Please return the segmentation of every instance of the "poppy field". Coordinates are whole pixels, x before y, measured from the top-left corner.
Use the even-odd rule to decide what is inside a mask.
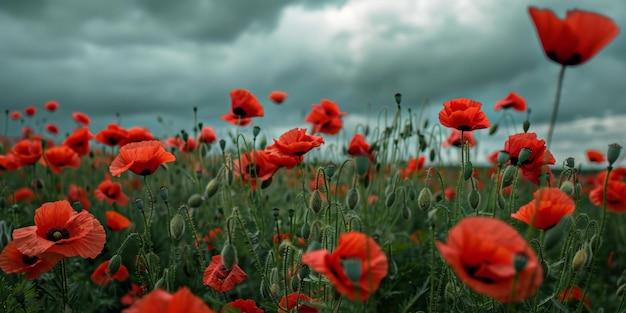
[[[190,111],[191,128],[160,139],[142,125],[126,127],[112,121],[105,129],[93,129],[88,112],[64,112],[63,103],[54,101],[6,113],[4,133],[0,142],[0,311],[5,312],[559,312],[626,312],[626,219],[626,175],[620,143],[606,142],[606,151],[586,150],[587,160],[556,159],[550,150],[565,72],[590,60],[616,37],[620,30],[610,18],[592,12],[572,10],[561,20],[550,10],[531,7],[528,11],[549,66],[560,66],[548,134],[535,133],[525,98],[514,91],[504,90],[502,99],[493,105],[467,98],[454,98],[437,106],[438,120],[429,120],[422,107],[404,103],[401,94],[390,91],[392,106],[384,109],[372,123],[346,130],[341,103],[323,98],[310,106],[302,123],[272,139],[254,121],[265,118],[264,105],[290,105],[288,92],[276,91],[260,98],[251,90],[230,90],[231,105],[218,112],[228,127],[228,135],[218,138],[215,128],[197,120],[198,107]],[[485,159],[477,159],[475,131],[501,139],[501,146]],[[76,125],[71,133],[61,135],[58,127],[35,117],[67,114],[67,121]],[[491,110],[510,115],[516,133],[504,135],[502,120],[491,121],[484,112]],[[457,163],[444,162],[444,149],[458,155]],[[8,133],[8,125],[19,125],[21,134]],[[342,140],[341,133],[350,134],[350,140]]]

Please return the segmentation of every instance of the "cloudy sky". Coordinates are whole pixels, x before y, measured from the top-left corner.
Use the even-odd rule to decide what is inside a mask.
[[[0,109],[19,110],[28,105],[42,106],[48,100],[57,100],[62,108],[53,114],[40,113],[39,118],[58,123],[65,132],[75,127],[68,114],[79,110],[93,117],[92,132],[100,131],[120,113],[122,127],[147,126],[157,136],[173,135],[182,128],[190,132],[193,125],[193,106],[198,106],[198,120],[216,129],[219,137],[225,137],[231,126],[218,118],[230,109],[229,90],[247,88],[265,104],[266,117],[254,120],[271,137],[291,128],[309,126],[302,122],[311,105],[325,98],[335,101],[349,114],[345,119],[346,132],[351,135],[357,123],[372,122],[383,108],[395,109],[393,94],[403,93],[403,105],[417,111],[427,102],[426,112],[433,123],[444,101],[461,96],[481,101],[492,122],[500,117],[492,109],[493,104],[512,90],[526,98],[531,109],[532,129],[545,138],[559,67],[545,58],[527,10],[530,5],[553,9],[562,18],[568,9],[579,8],[610,16],[623,30],[626,25],[626,2],[610,0],[509,1],[491,0],[297,0],[183,0],[85,1],[77,0],[0,1]],[[623,32],[587,64],[567,69],[559,118],[552,149],[559,163],[567,156],[583,157],[584,148],[597,148],[604,151],[607,144],[614,142],[626,143],[626,94],[623,89],[626,70],[626,36]],[[502,147],[508,130],[501,124],[499,134],[489,138],[485,131],[476,135],[482,142],[480,155]],[[278,107],[265,99],[271,90],[283,90],[289,93],[287,101]],[[518,125],[525,119],[525,114],[514,113],[513,117]],[[18,122],[11,122],[11,132],[19,133]]]

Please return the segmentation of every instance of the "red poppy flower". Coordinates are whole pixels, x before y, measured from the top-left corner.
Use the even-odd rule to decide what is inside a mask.
[[[56,136],[57,135],[59,134],[59,130],[57,126],[55,124],[51,123],[47,123],[45,126],[45,130],[49,133],[50,133]]]
[[[439,119],[441,124],[446,127],[457,129],[463,131],[471,131],[490,127],[490,123],[481,108],[482,104],[480,102],[465,98],[461,98],[448,101],[443,104],[443,108],[439,113]]]
[[[0,155],[0,173],[4,171],[14,171],[21,167],[19,161],[13,154],[9,153],[5,155]]]
[[[80,202],[83,210],[89,210],[91,206],[91,203],[88,197],[88,193],[85,189],[74,184],[70,184],[68,193],[67,197],[69,202],[71,203]]]
[[[30,117],[35,115],[37,110],[36,107],[32,106],[29,106],[24,109],[25,115]]]
[[[264,116],[264,112],[263,107],[256,97],[248,91],[243,89],[235,89],[230,92],[231,102],[231,109],[228,114],[222,116],[222,119],[228,121],[228,119],[232,119],[233,115],[239,118],[245,118],[260,117]]]
[[[340,112],[338,105],[334,102],[327,99],[322,99],[320,104],[312,104],[312,110],[307,116],[304,121],[312,124],[312,134],[321,133],[332,135],[337,134],[341,129],[343,125],[342,116],[346,116],[348,113],[344,112]]]
[[[529,13],[533,21],[545,53],[548,58],[553,61],[564,66],[571,65],[577,65],[585,63],[616,37],[619,32],[619,28],[610,18],[596,13],[578,10],[568,11],[564,20],[559,19],[551,10],[529,7]]]
[[[39,255],[45,252],[58,253],[70,258],[79,255],[84,258],[94,258],[99,255],[103,248],[106,240],[105,231],[99,221],[86,211],[76,212],[66,200],[45,203],[35,211],[34,226],[19,228],[13,231],[14,242],[20,252],[27,255]]]
[[[294,292],[286,296],[282,296],[282,297],[279,303],[280,307],[278,310],[279,313],[293,312],[294,308],[298,313],[314,313],[318,312],[318,308],[314,306],[309,305],[309,303],[313,303],[317,299],[314,299],[305,294],[298,292]],[[287,311],[283,310],[284,307]]]
[[[63,168],[69,167],[70,168],[80,168],[80,158],[76,152],[70,148],[66,146],[61,145],[49,149],[44,152],[43,156],[40,160],[41,164],[48,167],[52,172],[56,174],[60,174]]]
[[[448,188],[447,187],[444,191],[444,196],[446,200],[452,200],[456,195],[456,189],[452,187]]]
[[[511,91],[507,96],[508,97],[498,100],[494,106],[494,111],[498,111],[501,109],[508,109],[510,108],[517,111],[524,112],[527,108],[527,104],[525,99],[516,93]]]
[[[242,153],[239,160],[234,161],[234,173],[242,179],[243,184],[250,184],[252,189],[257,189],[257,179],[263,181],[269,179],[279,168],[279,166],[271,162],[267,152],[263,150],[255,150],[248,152]]]
[[[116,203],[121,206],[125,206],[129,203],[129,198],[123,193],[122,188],[120,183],[111,181],[110,175],[106,175],[105,178],[98,186],[94,191],[94,196],[100,201],[106,201],[110,205]]]
[[[29,203],[33,201],[35,195],[32,189],[28,187],[22,187],[12,192],[14,193],[10,193],[8,197],[13,199],[12,203],[18,203],[20,202]]]
[[[106,211],[105,213],[106,217],[106,221],[107,227],[113,231],[119,231],[128,228],[131,224],[130,220],[123,215],[117,212],[113,211]]]
[[[10,116],[10,118],[14,120],[18,120],[22,118],[22,115],[20,111],[12,111],[9,116]]]
[[[44,108],[47,110],[51,112],[53,112],[57,110],[59,106],[58,102],[54,101],[48,101],[48,102],[44,104]]]
[[[502,303],[517,302],[532,296],[543,280],[543,270],[533,250],[513,227],[501,220],[484,217],[468,217],[463,219],[448,232],[448,244],[437,241],[437,247],[440,253],[452,267],[461,281],[477,292],[487,295]],[[515,263],[522,263],[524,267],[516,269]]]
[[[597,150],[591,149],[587,149],[586,152],[587,159],[592,163],[602,163],[607,161],[607,160],[602,152]]]
[[[215,131],[212,127],[206,126],[204,126],[201,130],[198,140],[198,142],[203,142],[207,144],[209,144],[213,143],[217,141],[217,137]]]
[[[268,95],[268,99],[269,99],[275,103],[278,104],[280,104],[286,99],[288,95],[286,92],[280,91],[273,91]]]
[[[42,146],[41,141],[23,139],[16,143],[12,148],[10,153],[16,158],[21,166],[26,166],[34,164],[41,158],[42,154]]]
[[[266,151],[275,151],[286,156],[297,157],[302,156],[312,149],[318,147],[324,143],[324,139],[322,137],[306,134],[306,129],[302,128],[294,128],[282,134],[278,140],[274,139],[274,144],[267,147]]]
[[[348,146],[348,154],[353,157],[362,156],[367,157],[373,160],[373,151],[370,151],[370,145],[366,142],[365,137],[361,134],[354,134]]]
[[[114,280],[123,281],[129,277],[129,273],[127,268],[122,263],[116,273],[109,273],[108,268],[110,261],[111,260],[107,260],[100,264],[94,271],[90,277],[93,282],[99,285],[106,286],[110,282]]]
[[[75,130],[73,134],[69,135],[63,142],[62,145],[70,147],[73,150],[81,157],[87,155],[90,151],[90,147],[89,140],[94,137],[86,126]]]
[[[561,292],[557,298],[557,301],[562,302],[568,302],[572,300],[582,301],[583,297],[583,293],[579,287],[575,285],[571,288],[566,288]],[[591,306],[591,304],[589,298],[585,296],[583,303],[589,310]]]
[[[142,285],[139,285],[131,282],[131,290],[128,291],[125,295],[120,298],[120,303],[124,306],[129,306],[133,305],[136,301],[140,299],[144,292],[144,289]]]
[[[617,180],[608,180],[608,187],[606,191],[606,196],[607,210],[612,211],[618,213],[622,213],[626,212],[626,182],[621,181]],[[589,192],[589,196],[590,202],[602,209],[604,200],[603,201],[604,185],[599,185]]]
[[[523,206],[515,213],[511,214],[512,217],[522,221],[531,226],[537,229],[546,230],[554,226],[566,215],[573,213],[576,206],[573,200],[566,194],[558,188],[542,188],[533,193],[533,200]]]
[[[230,312],[251,313],[261,313],[265,312],[262,309],[258,308],[255,301],[250,299],[238,299],[224,305],[220,311],[220,313]]]
[[[138,142],[145,141],[154,140],[154,135],[149,132],[147,128],[143,127],[133,127],[127,130],[127,136],[125,139],[121,139],[118,143],[120,147],[126,144],[134,142]]]
[[[28,126],[23,126],[21,129],[21,133],[24,139],[25,138],[29,138],[32,136],[34,136],[34,131],[32,127]]]
[[[36,256],[35,255],[31,256],[24,254],[18,250],[14,242],[9,242],[4,248],[0,256],[0,268],[5,274],[18,273],[25,273],[27,279],[35,279],[39,277],[41,273],[47,272],[55,266],[63,257],[62,255],[51,253],[42,253]]]
[[[99,142],[108,146],[116,146],[119,142],[123,142],[127,140],[128,136],[127,130],[113,123],[109,123],[106,129],[102,130],[96,134],[95,139]]]
[[[326,250],[318,250],[304,253],[302,257],[302,263],[308,265],[315,271],[321,273],[326,276],[336,289],[340,293],[352,300],[365,301],[371,294],[377,290],[380,282],[387,274],[388,264],[386,255],[375,241],[364,234],[355,231],[341,234],[336,248],[331,254]]]
[[[223,264],[221,255],[219,254],[212,257],[210,265],[205,269],[203,277],[203,284],[212,288],[221,293],[231,290],[238,284],[242,282],[247,276],[246,274],[236,263],[232,265],[231,269],[227,269],[225,265]]]
[[[145,176],[154,173],[162,164],[172,162],[176,160],[175,156],[169,152],[165,151],[161,142],[154,140],[156,141],[145,141],[127,144],[121,147],[118,155],[113,161],[109,168],[112,175],[119,177],[124,172],[129,170],[136,174]]]
[[[91,122],[90,118],[85,114],[80,112],[76,112],[72,113],[72,118],[79,124],[84,126],[88,126]]]
[[[526,148],[530,150],[530,155],[525,161],[520,164],[520,169],[525,178],[532,181],[537,184],[539,176],[546,173],[551,174],[550,168],[544,166],[550,164],[555,164],[556,160],[545,145],[545,141],[537,139],[537,135],[534,133],[518,133],[520,134],[511,135],[505,143],[504,150],[509,153],[509,163],[516,166],[519,160],[519,155],[522,149]]]
[[[207,313],[215,313],[202,300],[191,292],[188,287],[182,287],[172,295],[161,289],[155,289],[145,296],[137,301],[130,307],[121,312],[126,313]]]
[[[408,161],[406,167],[399,170],[399,175],[404,179],[408,178],[413,175],[413,174],[421,171],[424,165],[426,158],[426,157],[422,155],[418,158],[413,158]]]
[[[447,147],[452,146],[457,147],[461,147],[461,134],[462,132],[456,129],[453,129],[446,140],[442,144],[443,147]],[[469,131],[464,131],[463,134],[463,138],[465,143],[469,144],[470,147],[474,147],[476,144],[476,140],[474,139],[473,132]]]

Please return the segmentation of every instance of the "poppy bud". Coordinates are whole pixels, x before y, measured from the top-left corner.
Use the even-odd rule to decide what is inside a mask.
[[[388,194],[385,200],[385,204],[387,208],[391,208],[391,206],[395,203],[396,195],[395,191],[392,191],[392,192]]]
[[[273,180],[272,176],[267,179],[262,181],[261,184],[261,189],[265,189],[269,187],[271,184]]]
[[[504,172],[502,180],[502,186],[503,188],[508,186],[512,184],[514,178],[517,171],[517,167],[510,165],[509,166],[508,165],[504,171]]]
[[[358,176],[363,176],[366,174],[368,170],[370,165],[370,161],[368,157],[360,156],[358,156],[354,158],[355,165],[355,169]]]
[[[311,272],[309,267],[303,265],[302,267],[301,265],[298,275],[301,280],[308,277],[310,273]]]
[[[607,160],[610,166],[614,165],[613,164],[618,158],[621,152],[622,146],[616,143],[612,143],[614,144],[609,144],[607,154]]]
[[[432,210],[428,211],[427,215],[428,219],[429,220],[431,224],[435,224],[437,221],[437,206]]]
[[[192,208],[197,208],[201,206],[204,200],[202,196],[201,195],[196,193],[190,196],[187,202],[187,205]]]
[[[157,280],[154,286],[154,289],[158,289],[162,287],[165,283],[165,273],[164,271],[164,275]],[[167,271],[167,269],[164,270]]]
[[[354,283],[358,283],[361,277],[362,267],[362,265],[360,259],[356,258],[349,258],[341,261],[342,267],[343,267],[347,277]]]
[[[301,229],[300,234],[303,239],[308,240],[309,237],[311,233],[311,225],[307,222],[306,222],[302,225]]]
[[[326,164],[325,171],[326,176],[330,179],[334,174],[336,170],[336,166],[334,163],[330,162]]]
[[[529,148],[522,148],[519,153],[518,158],[518,164],[522,164],[528,160],[532,154],[532,150]]]
[[[402,207],[401,214],[404,219],[409,220],[411,216],[411,211],[406,205]]]
[[[163,186],[162,185],[159,189],[161,199],[164,201],[168,201],[168,195],[169,195],[167,187]]]
[[[219,188],[219,181],[216,179],[212,179],[206,186],[205,190],[205,194],[207,198],[211,198],[217,192]]]
[[[259,148],[260,150],[264,150],[266,148],[267,144],[267,140],[265,136],[262,136],[259,142]]]
[[[564,163],[565,167],[570,168],[568,169],[573,169],[575,166],[575,159],[573,157],[569,157],[565,159]]]
[[[584,248],[579,250],[575,253],[575,254],[572,260],[572,268],[573,272],[578,270],[584,266],[587,260],[587,253]]]
[[[224,139],[220,139],[219,142],[220,147],[223,152],[225,150],[226,142]]]
[[[431,205],[432,201],[432,194],[429,188],[423,188],[420,192],[418,198],[418,206],[421,210],[425,212],[428,211]]]
[[[523,129],[524,133],[528,132],[528,131],[530,127],[530,122],[527,120],[526,119],[523,123]]]
[[[498,124],[493,124],[490,128],[488,133],[489,135],[493,135],[497,132],[498,126]]]
[[[175,215],[174,215],[170,222],[170,232],[173,238],[177,240],[181,238],[184,232],[185,228],[185,223],[183,218],[181,214],[179,213]]]
[[[472,189],[469,194],[468,197],[468,202],[471,208],[475,210],[477,209],[480,203],[480,194],[476,189]]]
[[[121,259],[120,255],[116,254],[112,256],[109,262],[107,269],[109,275],[115,275],[118,271],[121,265]]]
[[[300,290],[300,281],[299,277],[294,275],[295,276],[292,276],[290,280],[291,290],[295,291]]]
[[[415,189],[412,184],[409,183],[408,191],[409,197],[410,200],[412,201],[416,199],[417,197],[417,193]]]
[[[502,150],[500,152],[499,150],[497,157],[497,161],[498,165],[502,165],[506,163],[509,159],[510,158],[510,154],[506,151]]]
[[[400,93],[396,93],[394,96],[395,101],[397,105],[400,105],[401,103],[402,98],[402,94]]]
[[[346,205],[349,210],[354,210],[357,206],[359,204],[360,198],[359,190],[354,187],[347,192],[345,200],[346,204]]]
[[[467,161],[465,164],[463,175],[464,175],[464,179],[467,180],[471,178],[473,174],[473,166],[471,162],[472,161]]]
[[[434,161],[436,157],[436,153],[435,149],[431,149],[429,153],[429,161],[432,162]]]
[[[315,214],[316,212],[316,214],[320,212],[322,207],[322,200],[321,195],[319,189],[315,189],[317,190],[314,190],[310,198],[310,207]]]
[[[279,208],[275,207],[272,210],[272,214],[275,220],[278,218],[279,214]]]
[[[526,266],[528,261],[528,257],[526,254],[522,253],[518,253],[514,255],[513,262],[514,267],[517,273],[519,273],[523,271],[523,270]]]
[[[81,201],[76,201],[72,203],[71,206],[75,211],[80,212],[83,210],[83,206]]]
[[[225,267],[229,270],[233,267],[232,266],[238,263],[237,252],[234,245],[233,245],[228,242],[227,241],[221,252],[222,260],[222,261]]]
[[[506,202],[504,196],[503,196],[500,194],[498,194],[497,201],[497,205],[499,209],[504,209],[506,206]]]
[[[253,129],[253,136],[256,137],[258,136],[261,130],[262,129],[258,126],[254,126]]]
[[[575,187],[574,184],[570,181],[565,181],[561,184],[560,189],[560,190],[567,194],[569,196],[570,196],[574,195],[575,191]]]
[[[144,204],[143,199],[139,198],[138,198],[134,200],[134,204],[136,208],[142,211],[143,211],[144,208]]]
[[[153,253],[155,252],[150,252],[148,255],[148,259],[152,268],[156,270],[160,265],[160,259],[157,254]]]

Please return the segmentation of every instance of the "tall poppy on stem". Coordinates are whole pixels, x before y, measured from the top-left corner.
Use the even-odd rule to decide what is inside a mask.
[[[458,98],[443,103],[443,108],[439,113],[439,119],[441,124],[446,127],[456,129],[460,131],[471,131],[479,129],[489,128],[490,122],[481,109],[482,104],[477,101],[465,98]]]
[[[272,91],[268,96],[268,98],[276,104],[280,104],[286,99],[288,95],[286,92],[280,91]]]
[[[0,268],[5,274],[18,273],[25,273],[27,279],[36,279],[43,273],[48,271],[54,267],[63,257],[62,255],[54,253],[42,253],[38,255],[28,255],[24,254],[18,250],[14,242],[9,242],[2,251],[0,255]]]
[[[49,149],[44,152],[42,157],[40,160],[41,164],[48,167],[52,172],[56,174],[60,174],[63,169],[67,167],[72,168],[80,168],[80,158],[76,152],[70,148],[66,146],[61,145]]]
[[[176,160],[175,156],[169,152],[166,151],[160,141],[152,140],[126,144],[119,149],[119,153],[110,165],[109,169],[112,175],[118,177],[124,172],[129,170],[136,174],[145,176],[154,173],[162,164],[172,162]]]
[[[543,270],[534,251],[513,227],[503,221],[497,219],[484,217],[468,217],[463,219],[449,231],[447,244],[437,241],[437,247],[440,253],[455,271],[459,279],[476,292],[485,294],[502,303],[517,302],[528,298],[534,294],[543,279]]]
[[[46,202],[36,210],[34,218],[35,226],[19,228],[13,231],[14,242],[20,252],[27,255],[39,255],[45,252],[50,252],[60,254],[66,257],[80,256],[84,258],[95,258],[103,250],[106,239],[104,228],[96,218],[86,211],[78,212],[74,211],[68,201],[62,200],[55,202]]]
[[[81,157],[87,155],[90,151],[90,147],[89,140],[95,136],[89,132],[88,127],[82,127],[77,129],[63,141],[62,145],[68,146],[73,150]]]
[[[145,296],[137,301],[130,307],[122,311],[124,313],[216,313],[206,305],[201,298],[197,297],[190,291],[188,287],[182,287],[173,294],[170,294],[166,291],[162,289],[155,289]]]
[[[234,161],[234,174],[241,177],[243,184],[247,184],[249,183],[252,189],[257,189],[257,179],[262,181],[270,179],[273,175],[280,167],[280,166],[270,161],[269,153],[263,150],[253,150],[255,151],[246,152],[241,155],[239,160]]]
[[[445,141],[442,143],[442,147],[446,148],[451,146],[458,147],[462,147],[462,143],[467,144],[471,147],[473,147],[476,145],[476,141],[471,131],[466,131],[462,132],[454,128]],[[463,135],[463,142],[461,139],[461,135]]]
[[[346,116],[347,112],[341,112],[337,103],[327,99],[322,99],[320,104],[312,104],[312,109],[305,119],[304,121],[312,124],[312,134],[321,133],[332,135],[336,135],[341,129],[343,125],[342,116]]]
[[[526,111],[527,107],[526,100],[518,94],[512,91],[505,98],[498,100],[494,106],[494,111],[498,111],[501,109],[511,109],[522,112]]]
[[[588,61],[617,36],[620,28],[609,18],[600,14],[579,10],[572,10],[567,12],[565,19],[560,19],[550,10],[530,7],[529,12],[537,32],[545,54],[550,60],[561,65],[561,69],[558,77],[556,94],[547,139],[547,145],[550,146],[557,115],[564,74],[566,66],[574,66],[582,64]]]
[[[362,233],[355,231],[341,234],[336,249],[331,253],[326,250],[318,250],[304,253],[302,257],[302,263],[309,266],[315,271],[321,273],[329,279],[338,292],[352,300],[361,301],[367,300],[371,294],[377,290],[381,280],[387,275],[388,267],[388,263],[386,255],[379,246],[373,239]]]
[[[249,123],[249,118],[256,117],[260,117],[264,116],[264,111],[263,107],[255,95],[253,95],[250,91],[242,89],[235,89],[230,92],[231,102],[231,108],[229,112],[221,117],[221,119],[230,123],[244,126],[244,120]]]
[[[117,272],[113,273],[109,272],[108,267],[111,260],[106,260],[97,267],[94,271],[90,277],[93,282],[99,285],[106,286],[110,282],[114,280],[123,281],[129,277],[129,273],[127,267],[121,264]]]
[[[108,174],[105,174],[105,178],[97,187],[94,191],[94,196],[100,201],[106,201],[110,205],[116,203],[121,206],[125,206],[129,203],[129,198],[123,193],[121,184],[117,182],[113,182]]]
[[[127,141],[128,135],[128,131],[125,129],[114,123],[110,123],[106,128],[97,133],[95,137],[96,141],[108,146],[115,146],[122,142]]]
[[[203,284],[212,288],[221,293],[231,290],[238,284],[242,282],[247,276],[245,272],[235,263],[234,263],[229,270],[223,263],[221,254],[217,254],[211,258],[211,263],[205,270],[203,276]]]

